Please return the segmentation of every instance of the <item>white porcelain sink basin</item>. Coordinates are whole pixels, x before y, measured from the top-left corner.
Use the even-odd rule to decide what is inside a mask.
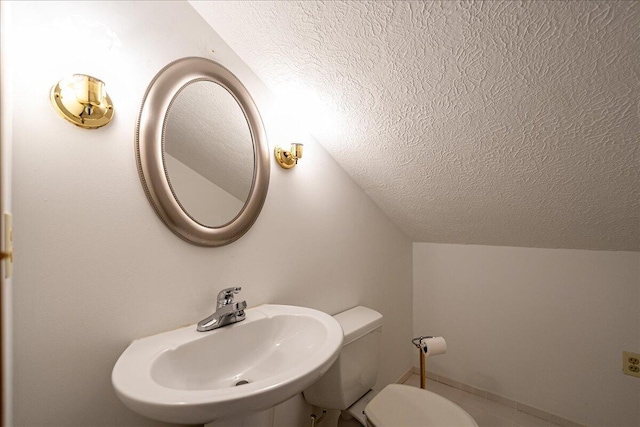
[[[174,423],[201,424],[224,418],[265,410],[292,397],[317,380],[331,365],[337,357],[342,346],[343,332],[337,321],[329,315],[309,308],[281,305],[262,305],[246,310],[246,320],[209,332],[197,332],[194,325],[134,341],[121,355],[112,372],[112,382],[118,396],[126,406],[138,413],[157,420]],[[235,385],[245,381],[249,383]]]

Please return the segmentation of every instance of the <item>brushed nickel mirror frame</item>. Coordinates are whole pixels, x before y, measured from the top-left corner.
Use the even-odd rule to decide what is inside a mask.
[[[267,195],[270,172],[269,153],[266,135],[258,109],[249,93],[236,76],[220,64],[205,58],[195,57],[187,57],[172,62],[159,71],[150,84],[144,96],[136,127],[135,146],[138,170],[142,185],[149,201],[156,213],[169,229],[182,239],[195,245],[211,247],[226,245],[238,239],[247,232],[257,219]],[[174,193],[167,175],[164,158],[164,136],[169,109],[177,96],[186,86],[197,81],[209,81],[219,84],[233,96],[242,110],[247,121],[253,143],[254,159],[253,178],[249,195],[243,207],[234,219],[222,226],[209,226],[199,223],[183,209]]]

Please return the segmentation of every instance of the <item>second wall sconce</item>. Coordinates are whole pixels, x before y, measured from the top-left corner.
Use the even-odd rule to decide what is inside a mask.
[[[75,74],[58,82],[52,89],[50,95],[51,103],[61,117],[78,126],[87,129],[92,129],[101,127],[106,125],[112,120],[114,113],[112,102],[104,89],[104,83],[100,80],[91,76],[80,74]]]
[[[298,159],[302,158],[303,152],[303,144],[293,143],[291,147],[290,151],[284,150],[278,146],[275,147],[274,154],[276,159],[278,163],[282,168],[289,169],[294,167],[297,163]]]

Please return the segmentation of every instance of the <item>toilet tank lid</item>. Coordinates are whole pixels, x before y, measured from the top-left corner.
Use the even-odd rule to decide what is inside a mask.
[[[362,306],[358,306],[333,316],[340,324],[343,330],[344,336],[343,346],[345,346],[353,341],[382,326],[383,324],[383,315],[376,311]]]

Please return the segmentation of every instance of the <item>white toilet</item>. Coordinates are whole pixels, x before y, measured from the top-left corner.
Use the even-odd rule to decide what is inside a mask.
[[[389,385],[379,392],[371,390],[376,381],[378,367],[381,332],[383,321],[382,314],[365,307],[359,306],[334,316],[343,328],[344,340],[340,356],[325,375],[303,392],[306,401],[315,406],[328,409],[338,409],[342,411],[338,426],[395,427],[479,427],[468,413],[452,402],[434,393],[419,388],[396,384]]]

